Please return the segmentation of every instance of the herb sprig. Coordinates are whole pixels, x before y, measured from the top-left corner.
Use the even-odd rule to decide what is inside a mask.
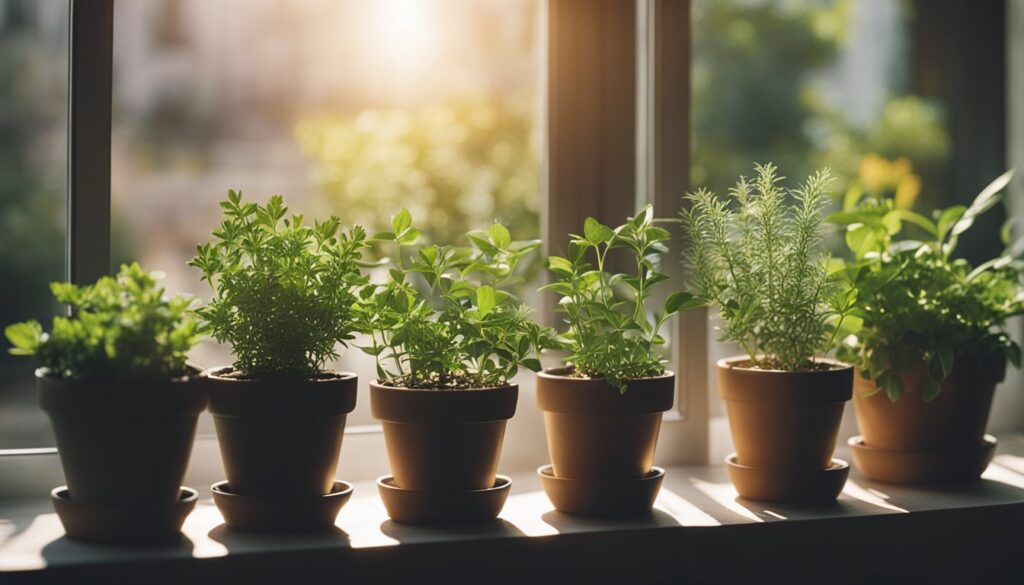
[[[354,339],[354,308],[359,290],[369,281],[360,271],[362,250],[367,246],[365,230],[358,226],[345,230],[336,216],[307,226],[301,213],[287,216],[288,210],[281,196],[274,195],[265,206],[243,201],[242,193],[232,190],[221,204],[224,214],[221,226],[212,233],[218,241],[198,246],[196,257],[188,264],[200,269],[215,293],[209,303],[197,310],[203,332],[231,345],[235,358],[234,367],[250,378],[273,377],[292,379],[307,379],[320,373],[328,361],[338,357],[337,346]]]
[[[799,188],[789,191],[778,184],[782,180],[773,164],[756,165],[756,177],[751,182],[742,177],[725,199],[703,188],[686,196],[691,205],[680,214],[689,246],[686,260],[697,296],[718,307],[723,321],[721,341],[737,343],[747,353],[754,367],[790,371],[821,368],[815,358],[829,350],[834,342],[838,325],[851,310],[853,301],[838,285],[838,277],[830,270],[828,256],[821,253],[823,209],[828,201],[829,171],[823,170],[813,175]]]
[[[552,344],[552,334],[531,321],[528,308],[506,289],[517,280],[517,267],[522,259],[539,246],[539,241],[514,242],[507,228],[496,222],[486,231],[472,231],[467,236],[472,248],[459,248],[431,244],[415,247],[421,232],[413,226],[410,211],[403,209],[391,219],[392,230],[375,235],[372,240],[393,244],[395,254],[387,282],[363,287],[357,309],[357,328],[369,336],[370,343],[360,349],[376,358],[378,379],[386,385],[409,388],[446,389],[486,388],[506,385],[521,365],[537,372],[541,367],[536,353]]]
[[[144,271],[138,263],[122,265],[116,277],[102,277],[94,285],[82,286],[60,282],[51,283],[51,290],[57,301],[71,307],[71,317],[54,316],[50,333],[45,333],[38,322],[30,321],[9,325],[4,332],[13,347],[8,351],[15,355],[34,355],[40,365],[52,375],[64,378],[118,380],[165,380],[185,375],[187,352],[198,342],[197,326],[188,313],[192,300],[182,296],[166,298],[164,287],[158,286],[158,275]]]
[[[592,218],[585,219],[583,235],[571,235],[567,257],[549,256],[548,268],[558,279],[540,289],[557,293],[561,298],[558,307],[565,316],[566,330],[562,338],[576,375],[604,379],[624,393],[629,380],[658,376],[665,372],[665,361],[655,349],[666,342],[660,332],[670,316],[680,311],[701,305],[700,301],[687,292],[677,292],[669,295],[660,310],[652,311],[650,306],[653,288],[670,277],[661,270],[660,261],[668,249],[665,244],[671,237],[670,232],[655,225],[652,206],[647,205],[635,216],[613,229]],[[611,272],[609,254],[617,250],[624,251],[633,262],[633,272]]]
[[[849,289],[856,294],[856,312],[844,324],[845,343],[840,349],[840,357],[856,365],[865,378],[875,381],[876,393],[884,391],[891,401],[898,401],[906,390],[901,375],[923,361],[929,374],[916,390],[923,401],[934,400],[957,360],[973,356],[1005,363],[1006,359],[1019,368],[1022,350],[1007,333],[1006,319],[1024,313],[1024,291],[1020,275],[1024,264],[1018,258],[1024,250],[1024,238],[1011,245],[1009,223],[1001,234],[1006,248],[1001,255],[973,268],[965,259],[953,257],[958,241],[979,216],[998,204],[1001,192],[1012,178],[1012,171],[1002,175],[985,188],[968,207],[960,205],[935,211],[930,218],[908,210],[896,209],[893,200],[869,198],[847,202],[846,209],[829,217],[828,222],[845,227],[845,240],[854,257],[842,270]],[[902,239],[903,228],[910,223],[924,238]]]

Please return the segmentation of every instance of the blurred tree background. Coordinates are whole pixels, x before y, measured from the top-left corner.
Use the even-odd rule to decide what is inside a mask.
[[[913,16],[911,3],[898,0],[856,2],[849,0],[808,0],[790,3],[765,0],[695,0],[693,4],[693,137],[692,184],[724,192],[741,175],[750,175],[754,162],[776,162],[791,181],[799,181],[817,167],[829,166],[837,177],[833,192],[840,199],[850,190],[894,197],[899,190],[902,202],[910,207],[921,196],[918,206],[927,209],[949,203],[953,195],[944,188],[941,169],[949,162],[950,142],[942,105],[911,94],[909,40]],[[877,106],[859,119],[848,112],[860,101],[877,101]],[[885,19],[884,27],[873,28],[872,17]]]
[[[430,241],[466,245],[464,233],[498,221],[509,227],[515,240],[534,238],[539,231],[539,149],[530,96],[513,97],[490,95],[455,99],[443,104],[415,108],[369,109],[350,116],[326,115],[312,116],[297,123],[295,136],[303,152],[316,161],[316,179],[331,207],[349,223],[359,223],[375,230],[386,227],[390,215],[404,207],[409,208]]]

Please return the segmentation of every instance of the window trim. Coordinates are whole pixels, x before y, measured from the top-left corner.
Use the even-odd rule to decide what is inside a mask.
[[[546,245],[563,242],[590,214],[607,223],[618,223],[643,203],[653,203],[659,217],[674,217],[688,182],[689,137],[690,0],[548,0],[539,6],[543,71],[541,120],[547,131],[542,173],[542,235]],[[114,0],[69,0],[69,33],[67,218],[66,279],[83,285],[111,272],[111,145]],[[706,318],[702,310],[678,316],[673,323],[673,368],[678,372],[676,409],[666,413],[660,441],[659,465],[699,464],[707,461],[707,411]],[[529,440],[519,447],[506,445],[505,460],[519,464],[543,454],[543,442]],[[679,263],[671,259],[665,264],[675,286],[681,283]],[[542,317],[553,323],[553,301],[546,298]],[[361,427],[357,434],[382,436],[379,425]],[[57,453],[54,447],[30,450],[32,455]],[[537,430],[538,421],[523,421],[533,435]]]

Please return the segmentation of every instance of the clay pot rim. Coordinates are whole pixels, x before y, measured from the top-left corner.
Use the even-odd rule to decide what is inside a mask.
[[[45,367],[35,368],[34,373],[36,378],[58,383],[79,384],[151,384],[186,383],[206,377],[208,371],[194,364],[186,363],[186,373],[179,376],[168,378],[110,378],[88,377],[65,377],[57,375]]]
[[[770,369],[752,368],[733,365],[736,362],[746,361],[750,360],[750,356],[744,355],[740,356],[733,356],[720,359],[716,362],[716,367],[721,369],[737,371],[770,374],[774,375],[797,376],[819,375],[845,371],[846,370],[853,370],[854,366],[845,362],[831,358],[825,357],[818,357],[813,359],[817,363],[825,363],[839,367],[834,367],[827,370],[803,370],[793,371]]]
[[[251,383],[282,382],[308,384],[323,384],[336,383],[358,378],[357,374],[350,372],[346,372],[331,370],[323,370],[317,373],[332,375],[335,377],[327,378],[309,378],[297,380],[292,380],[284,378],[247,378],[243,379],[226,377],[224,374],[238,370],[233,366],[218,366],[206,369],[203,373],[204,376],[219,383],[235,383],[244,384]]]
[[[949,454],[967,450],[973,450],[982,448],[995,447],[998,443],[997,437],[989,433],[985,433],[981,441],[975,444],[967,445],[955,445],[938,449],[922,450],[898,449],[889,449],[867,444],[864,440],[863,435],[858,434],[847,439],[847,445],[852,448],[866,451],[877,452],[895,455],[902,455],[919,456],[923,454],[939,456],[944,456]]]
[[[583,382],[606,382],[606,378],[580,378],[557,373],[558,372],[574,371],[574,366],[568,365],[552,368],[546,368],[541,371],[535,373],[537,376],[553,380],[577,380]],[[674,377],[676,372],[666,369],[662,375],[624,380],[625,383],[644,381],[660,380]]]
[[[727,467],[731,467],[742,470],[767,474],[806,475],[815,475],[837,473],[850,468],[849,462],[843,459],[833,456],[830,460],[829,467],[822,469],[797,469],[775,468],[760,468],[738,463],[738,454],[734,452],[725,457],[724,462]]]
[[[634,477],[630,478],[626,477],[599,479],[582,479],[561,477],[554,475],[553,464],[548,463],[538,467],[536,471],[537,475],[543,479],[556,481],[567,484],[577,484],[590,486],[601,485],[626,484],[636,484],[640,483],[658,481],[666,475],[665,469],[659,466],[652,466],[645,476],[639,477]]]
[[[451,492],[440,490],[416,490],[399,487],[394,481],[394,475],[389,473],[381,476],[376,479],[375,483],[382,489],[394,492],[403,493],[434,494],[445,494]],[[510,489],[512,481],[510,477],[502,474],[495,474],[495,485],[484,489],[463,490],[459,490],[455,493],[462,494],[479,494],[493,492],[497,492]]]
[[[172,502],[159,507],[168,508],[174,508],[194,502],[198,501],[198,491],[193,488],[185,486],[179,486],[179,497]],[[135,507],[140,508],[152,508],[157,507],[151,503],[120,502],[116,503],[100,502],[94,500],[89,500],[90,505],[94,506],[98,505],[121,509],[126,509]],[[61,485],[52,489],[50,493],[51,499],[71,502],[82,501],[71,496],[71,492],[68,485]]]
[[[408,388],[388,385],[383,383],[378,379],[373,379],[370,383],[371,387],[375,387],[387,390],[430,393],[439,393],[446,392],[457,393],[480,392],[491,392],[513,388],[518,388],[518,384],[514,383],[508,383],[504,385],[475,388]]]
[[[340,480],[334,480],[332,487],[332,491],[326,494],[322,494],[307,496],[302,496],[290,494],[286,494],[279,498],[268,498],[245,494],[236,493],[224,488],[228,488],[230,483],[226,480],[222,480],[211,484],[210,489],[211,493],[221,497],[241,501],[279,501],[283,498],[291,501],[302,500],[313,500],[320,501],[340,498],[354,493],[354,484]]]

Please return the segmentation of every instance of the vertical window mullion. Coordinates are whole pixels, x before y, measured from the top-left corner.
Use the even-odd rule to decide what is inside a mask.
[[[67,226],[66,279],[74,283],[89,283],[110,272],[110,173],[113,18],[113,0],[70,0],[69,43],[67,197]]]

